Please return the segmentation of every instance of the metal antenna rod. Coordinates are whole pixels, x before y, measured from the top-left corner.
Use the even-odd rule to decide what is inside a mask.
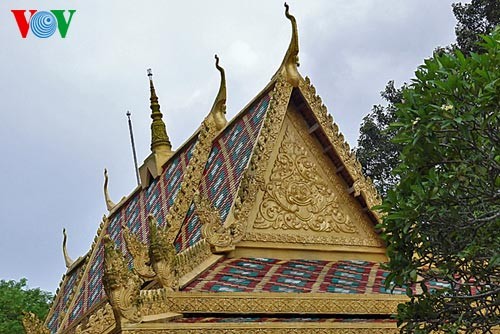
[[[140,181],[139,174],[137,159],[135,144],[133,133],[131,118],[131,114],[128,110],[126,114],[128,118],[128,123],[130,135],[132,149],[134,162],[135,171],[137,183],[137,185],[140,185]]]

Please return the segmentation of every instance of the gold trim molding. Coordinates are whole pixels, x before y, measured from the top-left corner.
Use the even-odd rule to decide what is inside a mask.
[[[389,315],[395,313],[399,304],[407,301],[407,297],[400,295],[360,294],[316,293],[247,293],[243,292],[225,293],[179,292],[169,293],[163,290],[150,291],[143,291],[139,308],[142,316],[169,312],[186,313],[253,314],[300,314],[333,315],[341,314],[356,315]]]
[[[172,333],[187,334],[202,333],[207,334],[232,334],[236,333],[257,334],[284,334],[282,333],[301,334],[386,334],[399,333],[399,331],[394,323],[382,323],[362,322],[358,323],[324,322],[288,322],[276,323],[270,322],[248,323],[208,323],[194,324],[186,323],[164,324],[141,324],[140,328],[124,328],[123,332],[129,334],[147,333],[158,334],[168,334]]]

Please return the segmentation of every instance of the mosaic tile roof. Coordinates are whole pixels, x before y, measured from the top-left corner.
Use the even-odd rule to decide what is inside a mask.
[[[303,260],[282,260],[266,258],[225,258],[218,262],[183,289],[183,291],[204,292],[282,292],[305,293],[326,293],[367,294],[387,293],[400,294],[405,294],[405,289],[395,288],[392,292],[384,289],[384,282],[388,272],[380,268],[380,263],[351,260],[337,261]]]
[[[200,192],[206,194],[216,208],[220,211],[222,220],[225,221],[233,202],[236,191],[241,180],[242,174],[249,160],[270,99],[269,95],[265,95],[237,119],[230,124],[214,142],[203,175],[200,185]],[[201,240],[201,224],[194,210],[194,205],[192,204],[175,242],[176,250],[181,251]]]
[[[79,266],[70,272],[63,278],[63,282],[59,289],[58,297],[55,301],[52,307],[53,312],[49,317],[47,324],[48,328],[52,331],[54,331],[59,327],[61,319],[61,315],[65,314],[68,303],[77,284],[79,278],[82,273],[82,266]]]
[[[265,94],[232,121],[214,142],[205,168],[200,186],[200,190],[206,193],[215,206],[220,210],[223,221],[227,217],[242,175],[250,157],[270,100],[269,95]],[[154,180],[146,190],[136,192],[120,208],[109,217],[109,223],[105,231],[128,258],[131,266],[131,257],[126,248],[122,232],[122,225],[126,226],[144,242],[148,242],[149,228],[147,216],[152,213],[162,226],[165,222],[165,218],[178,193],[186,167],[191,157],[197,140],[196,136],[180,148],[167,163],[160,177]],[[49,329],[54,333],[60,326],[64,314],[69,312],[64,328],[68,328],[75,321],[105,299],[105,294],[102,281],[104,254],[103,244],[98,244],[92,251],[87,266],[82,265],[77,270],[81,273],[85,272],[80,285],[76,278],[70,281],[71,289],[61,289],[62,296],[59,303],[53,306],[54,312],[48,322]],[[197,242],[201,237],[199,220],[192,204],[175,242],[176,250],[181,251]],[[73,295],[69,293],[77,286],[81,286]],[[70,310],[63,310],[62,306],[70,306]]]

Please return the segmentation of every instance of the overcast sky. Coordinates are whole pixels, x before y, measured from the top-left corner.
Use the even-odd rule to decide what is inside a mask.
[[[209,110],[219,86],[219,75],[214,66],[213,55],[217,52],[226,71],[228,91],[227,112],[230,119],[266,85],[280,64],[289,42],[291,30],[289,21],[285,18],[282,1],[217,1],[115,0],[99,1],[9,0],[0,2],[0,171],[2,190],[0,197],[0,279],[17,279],[27,277],[30,286],[52,291],[56,289],[65,270],[61,247],[63,226],[69,231],[68,251],[74,259],[88,251],[102,216],[106,211],[102,190],[104,166],[108,168],[110,176],[110,193],[115,202],[129,194],[136,185],[125,112],[131,110],[140,164],[149,152],[149,95],[146,69],[151,67],[170,139],[175,149],[182,144],[197,127]],[[437,47],[453,43],[455,21],[449,0],[352,0],[290,1],[291,11],[298,19],[301,73],[310,77],[318,92],[352,147],[356,144],[360,122],[374,104],[380,103],[379,93],[391,79],[398,85],[410,80],[416,68]],[[38,39],[31,32],[22,40],[11,9],[77,9],[65,40],[56,32],[50,39]]]

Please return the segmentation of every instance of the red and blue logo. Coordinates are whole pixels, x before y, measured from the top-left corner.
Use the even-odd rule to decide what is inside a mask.
[[[62,38],[66,38],[67,33],[73,17],[76,10],[71,9],[66,11],[69,13],[66,20],[65,14],[66,10],[52,10],[48,11],[28,10],[11,10],[15,18],[22,38],[26,38],[28,34],[29,30],[31,30],[32,34],[39,38],[50,38],[58,29]],[[26,12],[30,13],[28,20],[26,16]]]

